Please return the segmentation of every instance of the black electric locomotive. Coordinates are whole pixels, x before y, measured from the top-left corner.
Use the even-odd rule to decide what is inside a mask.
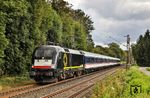
[[[85,73],[86,72],[97,69],[103,67],[107,66],[111,66],[118,65],[120,60],[120,59],[102,55],[97,54],[83,51],[76,50],[64,48],[59,46],[49,45],[43,45],[41,46],[36,48],[33,54],[32,61],[32,67],[30,73],[30,77],[39,83],[49,82],[58,80],[62,80],[68,78],[81,75]]]

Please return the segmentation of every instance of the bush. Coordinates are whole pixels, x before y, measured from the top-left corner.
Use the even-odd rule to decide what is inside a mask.
[[[150,67],[149,67],[145,69],[148,71],[150,71]]]
[[[0,90],[8,89],[14,87],[24,85],[33,83],[34,81],[30,79],[28,74],[24,74],[26,75],[18,76],[11,77],[5,76],[4,78],[4,76],[0,78]]]
[[[150,94],[149,96],[150,90],[150,83],[149,85],[150,77],[148,76],[147,76],[141,72],[139,71],[137,66],[133,66],[127,71],[123,71],[117,72],[115,76],[111,76],[108,78],[96,84],[94,89],[93,90],[92,98],[132,98],[130,97],[135,98],[150,98]],[[131,86],[132,85],[141,85],[142,92],[137,94],[131,94],[130,90]]]

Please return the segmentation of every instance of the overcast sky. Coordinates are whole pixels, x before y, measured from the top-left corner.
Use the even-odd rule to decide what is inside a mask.
[[[92,33],[93,39],[95,44],[100,45],[104,45],[113,42],[125,44],[126,46],[126,38],[123,36],[127,36],[125,35],[129,34],[131,38],[131,43],[135,42],[138,39],[139,35],[144,34],[146,30],[150,28],[150,0],[65,0],[72,4],[74,9],[81,9],[87,14],[91,17],[94,23],[94,27],[95,29]],[[127,49],[126,48],[121,45],[122,48],[125,49]]]

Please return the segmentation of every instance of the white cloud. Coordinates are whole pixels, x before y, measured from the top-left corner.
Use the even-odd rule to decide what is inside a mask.
[[[75,9],[82,8],[79,6],[82,6],[83,0],[64,0],[66,1],[73,5],[73,8]]]

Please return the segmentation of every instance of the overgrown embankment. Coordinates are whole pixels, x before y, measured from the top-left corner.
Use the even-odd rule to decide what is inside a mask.
[[[128,70],[122,70],[117,72],[116,75],[111,76],[104,80],[97,83],[95,86],[93,90],[93,94],[92,94],[91,98],[150,98],[150,93],[149,95],[150,89],[150,77],[148,76],[147,76],[141,72],[139,70],[137,66],[133,66]]]
[[[150,67],[149,67],[145,69],[148,71],[150,71]]]
[[[30,79],[28,75],[23,75],[23,76],[9,77],[1,77],[0,80],[0,91],[12,88],[23,85],[25,85],[29,84],[34,83],[34,81]]]

